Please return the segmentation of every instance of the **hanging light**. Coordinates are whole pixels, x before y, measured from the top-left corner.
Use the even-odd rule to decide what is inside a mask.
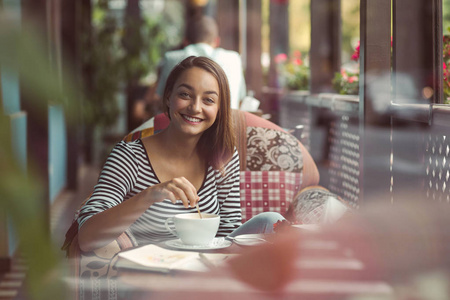
[[[192,6],[196,6],[201,7],[205,6],[209,1],[210,0],[191,0],[189,1]]]

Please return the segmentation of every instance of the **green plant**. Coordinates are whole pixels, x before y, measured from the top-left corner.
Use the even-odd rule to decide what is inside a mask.
[[[125,17],[123,27],[119,26],[117,18],[108,6],[108,0],[97,0],[93,6],[92,26],[89,35],[85,35],[83,39],[84,59],[84,69],[88,71],[90,77],[86,83],[88,99],[86,107],[86,111],[89,117],[87,120],[91,125],[107,127],[115,123],[120,113],[116,98],[123,87],[131,83],[134,87],[149,74],[156,74],[157,65],[163,54],[171,45],[165,29],[168,25],[162,14],[158,17],[148,17],[136,18],[129,16]]]
[[[85,107],[88,118],[86,119],[87,123],[95,126],[97,125],[106,127],[113,124],[119,115],[119,111],[116,99],[117,94],[119,91],[122,78],[120,61],[123,55],[123,52],[120,41],[120,33],[116,18],[110,13],[107,0],[101,0],[93,4],[92,23],[91,27],[86,29],[89,34],[82,35],[83,62],[83,68],[88,77],[85,80],[87,101]]]
[[[343,68],[342,67],[341,72],[336,72],[334,77],[332,81],[333,87],[333,88],[341,94],[356,95],[359,93],[359,73],[355,73],[347,71]]]
[[[50,299],[67,299],[66,283],[63,282],[63,277],[67,272],[66,267],[60,256],[61,251],[54,245],[50,237],[47,222],[47,215],[42,205],[44,201],[48,201],[45,191],[45,180],[36,173],[34,167],[37,161],[30,161],[28,172],[26,174],[17,162],[15,153],[13,151],[10,118],[0,112],[0,179],[0,209],[2,218],[6,215],[12,223],[19,242],[17,251],[26,259],[28,269],[24,288],[24,297],[31,300]],[[0,40],[2,44],[0,48],[0,65],[5,68],[17,71],[20,75],[20,82],[21,88],[29,97],[29,109],[43,115],[47,114],[48,105],[57,103],[63,105],[68,113],[66,114],[68,122],[73,121],[74,116],[78,115],[77,111],[79,95],[77,88],[73,84],[73,78],[68,74],[58,74],[57,70],[50,65],[45,45],[35,27],[30,25],[28,20],[24,20],[19,26],[8,18],[7,14],[0,11]]]
[[[443,85],[444,103],[446,104],[450,104],[450,69],[449,71],[450,65],[450,36],[448,35],[444,35],[443,38]],[[449,26],[448,31],[450,31],[450,27]]]
[[[342,67],[341,72],[336,72],[332,82],[335,90],[342,94],[358,94],[359,90],[359,69],[357,72],[353,72],[346,70]],[[450,35],[443,35],[443,86],[444,104],[450,104],[450,39]],[[351,59],[359,64],[360,50],[360,46],[359,41],[354,52],[351,57]],[[392,46],[392,37],[391,39],[391,48]],[[446,30],[450,31],[450,27]]]
[[[122,42],[124,50],[126,50],[126,54],[121,58],[120,63],[123,67],[124,77],[125,82],[132,82],[137,83],[150,72],[155,72],[159,61],[164,53],[169,47],[167,40],[165,28],[166,24],[161,18],[153,18],[145,17],[138,19],[127,17],[125,29],[122,35]]]
[[[302,59],[302,54],[298,51],[294,51],[292,56],[293,57],[289,59],[287,55],[283,53],[279,54],[275,57],[275,62],[277,67],[277,71],[279,76],[279,80],[282,87],[286,87],[290,90],[305,90],[309,89],[309,79],[310,73],[309,68]]]

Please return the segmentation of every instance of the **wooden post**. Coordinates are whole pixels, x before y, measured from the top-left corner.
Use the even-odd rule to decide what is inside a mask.
[[[333,92],[332,81],[335,72],[339,72],[341,63],[340,60],[341,51],[340,34],[341,30],[340,11],[341,0],[313,0],[311,3],[311,39],[310,64],[311,75],[310,82],[310,93]]]
[[[422,199],[426,199],[425,188],[426,168],[425,155],[427,150],[425,146],[431,131],[428,125],[432,123],[432,103],[443,103],[442,86],[442,0],[431,0],[427,1],[415,0],[393,0],[393,94],[392,101],[397,109],[392,118],[392,142],[393,160],[392,171],[394,183],[392,197],[395,202],[411,200],[398,197],[405,190],[415,194]],[[422,174],[407,174],[403,168],[406,163],[410,170],[422,170]],[[405,144],[405,132],[410,134]],[[430,172],[434,170],[432,165]]]
[[[246,79],[247,89],[255,92],[254,96],[258,99],[262,99],[262,94],[263,78],[261,61],[262,51],[262,39],[261,32],[262,22],[261,9],[262,9],[260,0],[247,0],[247,9],[246,7],[247,15],[246,19],[247,27],[247,42],[246,55],[245,59],[246,63],[245,77]]]
[[[442,90],[442,67],[443,62],[442,53],[442,38],[443,34],[442,25],[442,0],[431,0],[427,1],[413,0],[395,0],[393,3],[394,24],[393,29],[393,67],[397,77],[394,85],[395,99],[397,103],[410,103],[413,98],[418,104],[443,103]],[[413,85],[413,89],[404,89],[406,80]],[[431,88],[430,93],[424,93],[424,88]],[[414,38],[411,38],[411,34],[414,34]]]
[[[34,163],[29,165],[27,169],[34,171],[44,188],[44,194],[41,199],[42,200],[41,211],[35,213],[40,214],[45,221],[45,225],[50,233],[50,212],[49,189],[49,139],[48,116],[48,106],[42,105],[43,109],[36,109],[35,101],[46,103],[51,99],[33,99],[34,95],[31,91],[27,90],[25,85],[20,84],[21,105],[22,110],[26,111],[28,116],[27,121],[27,152],[28,156],[27,161]],[[32,24],[41,35],[40,37],[44,45],[48,44],[50,28],[47,27],[48,23],[47,6],[49,3],[45,0],[34,0],[32,1],[22,1],[22,21],[29,25]],[[46,49],[50,54],[50,49]]]
[[[380,131],[374,130],[379,114],[373,107],[381,107],[385,104],[390,105],[390,42],[391,28],[390,24],[391,16],[391,0],[362,0],[360,8],[360,32],[361,36],[360,47],[360,92],[359,115],[360,145],[360,205],[364,205],[364,201],[368,195],[378,194],[380,199],[389,200],[390,179],[389,166],[390,150],[389,127],[385,127]],[[380,160],[374,164],[374,159]]]
[[[239,0],[217,0],[217,20],[221,42],[220,46],[224,48],[229,50],[233,50],[239,52]]]
[[[79,7],[80,11],[79,15],[80,19],[78,31],[83,34],[83,39],[81,39],[79,51],[80,57],[83,57],[91,51],[92,45],[92,28],[91,24],[92,20],[92,5],[91,0],[80,0]],[[83,144],[82,152],[86,163],[93,163],[93,135],[95,127],[96,126],[85,124],[82,134]],[[83,92],[88,95],[92,92],[94,81],[92,77],[94,72],[92,64],[82,63],[80,72],[81,76],[81,84],[83,88]],[[88,101],[84,96],[82,100],[83,101],[82,105],[85,105],[84,101]],[[90,42],[83,42],[88,41]]]
[[[263,105],[262,106],[263,111],[270,113],[272,122],[279,124],[279,118],[281,94],[282,90],[280,85],[275,61],[274,60],[275,56],[281,53],[289,54],[289,18],[288,14],[289,0],[270,0],[269,15],[270,39],[270,60],[268,80],[268,85],[271,89],[271,93],[266,93]]]
[[[141,44],[141,38],[138,30],[140,25],[139,24],[142,20],[140,8],[139,4],[139,0],[128,0],[126,6],[124,20],[126,33],[122,40],[125,49],[128,55],[135,56],[139,55],[139,48]],[[134,120],[132,115],[134,103],[136,99],[136,92],[138,85],[138,78],[136,78],[135,74],[131,74],[131,78],[127,78],[126,86],[127,120],[127,132],[131,131],[139,125],[141,125]]]
[[[268,85],[271,87],[279,88],[278,76],[276,68],[276,64],[274,61],[274,57],[281,53],[289,55],[289,22],[288,5],[289,1],[285,0],[271,0],[269,10],[270,43],[270,61],[269,74]]]
[[[65,72],[62,74],[71,74],[72,76],[69,80],[73,79],[77,80],[80,78],[78,64],[79,49],[77,32],[78,24],[77,12],[79,12],[78,6],[82,4],[75,0],[66,0],[61,7],[61,28],[62,48],[63,58],[62,65]],[[77,111],[66,111],[66,120],[71,120],[67,125],[67,189],[76,190],[77,186],[77,182],[79,149],[80,117]],[[78,81],[73,83],[79,85]],[[78,103],[80,108],[82,103]]]

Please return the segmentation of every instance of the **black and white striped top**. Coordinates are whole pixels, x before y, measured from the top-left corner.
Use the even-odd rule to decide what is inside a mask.
[[[88,219],[96,214],[121,203],[137,194],[149,186],[161,183],[153,170],[149,159],[141,140],[137,140],[129,143],[120,142],[115,146],[108,158],[100,175],[99,180],[90,198],[80,210],[78,218],[79,228]],[[208,167],[202,186],[197,192],[200,199],[199,205],[201,212],[220,214],[221,220],[217,236],[226,236],[241,225],[241,218],[239,182],[240,178],[238,153],[236,150],[232,159],[226,166],[224,177],[218,170]],[[180,213],[195,213],[197,208],[185,208],[179,200],[175,205],[168,199],[161,202],[155,203],[148,208],[143,215],[131,225],[130,230],[139,245],[158,242],[176,238],[165,228],[164,223],[167,218]]]

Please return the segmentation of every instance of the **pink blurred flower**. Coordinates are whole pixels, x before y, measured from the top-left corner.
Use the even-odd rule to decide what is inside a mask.
[[[285,53],[281,53],[277,55],[274,58],[275,63],[277,63],[277,64],[286,62],[288,58],[286,54]]]
[[[351,83],[356,82],[354,81],[359,81],[359,78],[356,76],[352,76],[348,78],[348,82]]]
[[[301,52],[299,50],[295,50],[293,53],[294,58],[296,58],[300,59],[301,57]]]
[[[303,61],[299,58],[296,58],[292,60],[292,62],[294,65],[298,65],[298,66],[302,65]]]
[[[358,41],[358,43],[353,54],[352,53],[351,59],[355,61],[358,61],[360,57],[360,41]]]

